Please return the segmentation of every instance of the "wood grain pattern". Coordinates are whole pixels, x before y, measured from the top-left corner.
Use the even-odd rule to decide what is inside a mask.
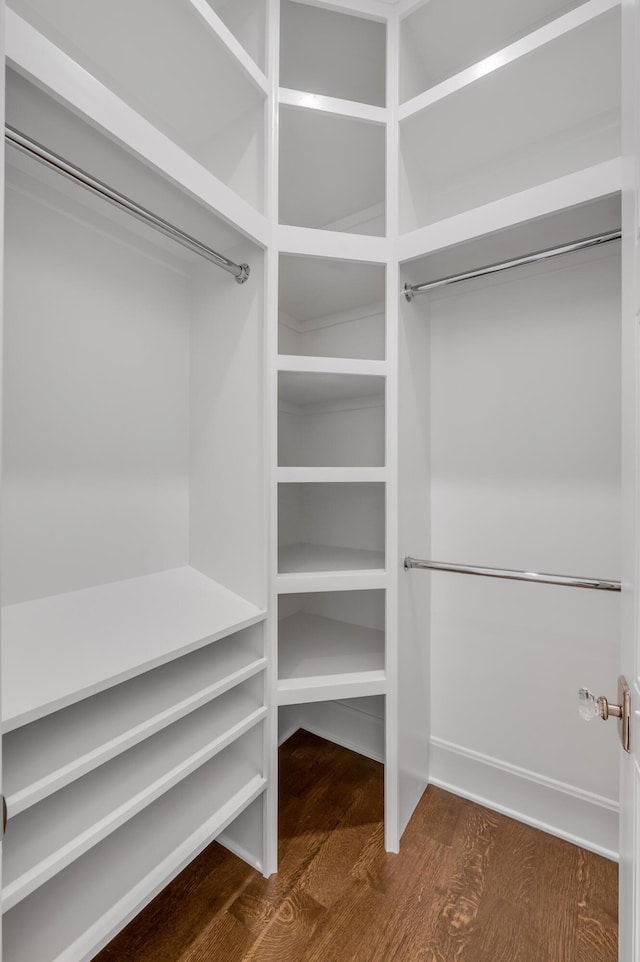
[[[434,787],[426,791],[404,835],[399,856],[384,852],[382,819],[383,769],[379,764],[299,730],[280,750],[280,871],[267,880],[215,843],[208,848],[96,957],[96,962],[617,962],[617,864]]]

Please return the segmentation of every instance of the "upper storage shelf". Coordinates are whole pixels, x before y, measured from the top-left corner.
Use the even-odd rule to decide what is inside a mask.
[[[138,135],[146,122],[167,138],[170,146],[160,152],[167,156],[175,145],[257,210],[264,209],[264,184],[266,80],[238,43],[239,59],[215,29],[220,21],[208,4],[199,0],[176,3],[171,0],[131,3],[121,0],[97,7],[78,0],[64,0],[52,6],[44,0],[17,0],[12,6],[18,17],[9,17],[7,50],[10,61],[25,47],[40,61],[36,68],[51,73],[43,82],[66,84],[81,97],[92,99],[97,111],[94,122],[116,123],[123,104],[137,113],[140,123],[129,117]],[[17,63],[21,70],[29,65]]]
[[[378,236],[385,235],[385,125],[316,111],[282,106],[280,110],[280,160],[279,169],[280,223],[304,227]]]
[[[203,2],[207,4],[218,16],[264,74],[266,70],[266,0],[192,0],[197,9],[201,9]]]
[[[620,18],[618,8],[612,8],[572,29],[558,30],[550,41],[531,46],[523,55],[477,79],[473,78],[434,98],[415,114],[408,115],[401,123],[400,218],[402,232],[422,227],[554,180],[614,160],[620,156]],[[585,6],[594,11],[612,4],[591,2]]]
[[[580,5],[583,0],[503,0],[483,0],[482,4],[474,0],[429,0],[401,21],[400,46],[400,102],[403,103],[493,54]]]
[[[282,0],[280,13],[281,21],[280,56],[280,86],[351,101],[378,106],[385,106],[386,27],[382,23],[287,0]]]

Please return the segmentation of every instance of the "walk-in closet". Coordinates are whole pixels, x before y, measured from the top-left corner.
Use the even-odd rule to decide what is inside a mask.
[[[278,871],[278,748],[300,728],[384,765],[384,848],[394,854],[429,783],[622,864],[620,962],[640,961],[640,854],[630,797],[640,798],[640,668],[636,624],[635,426],[638,203],[634,202],[640,4],[635,0],[300,0],[0,0],[5,52],[1,531],[2,941],[2,962],[89,962],[215,839],[266,877]],[[632,749],[623,752],[613,722],[584,724],[587,715],[617,715]],[[615,700],[621,674],[631,689]]]

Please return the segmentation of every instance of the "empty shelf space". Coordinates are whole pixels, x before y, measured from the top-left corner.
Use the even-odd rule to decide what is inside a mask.
[[[385,106],[386,29],[383,23],[309,5],[283,0],[280,7],[280,85],[285,87],[378,106]]]
[[[385,270],[383,266],[329,259],[281,255],[279,265],[279,354],[379,360],[385,359]]]
[[[61,959],[89,959],[197,854],[209,843],[264,790],[265,782],[259,760],[263,736],[258,728],[248,733],[174,788],[4,915],[3,924],[3,958],[8,962],[54,962]]]
[[[428,0],[400,22],[400,101],[404,102],[482,60],[580,5],[584,0],[537,0],[534,5],[525,0],[484,0],[481,5],[473,0]]]
[[[279,601],[278,644],[278,704],[292,704],[336,698],[383,694],[385,690],[385,593],[381,591],[352,591],[344,592],[308,593],[281,595]]]
[[[401,122],[400,218],[402,231],[409,231],[620,157],[620,82],[617,67],[620,55],[620,13],[616,8],[605,13],[441,99]]]
[[[385,378],[367,376],[300,372],[280,372],[278,378],[279,413],[278,418],[278,462],[280,466],[315,466],[332,467],[383,466],[385,458]]]
[[[280,223],[289,225],[382,237],[385,231],[385,125],[282,105],[280,112],[279,129],[280,133],[279,172]]]
[[[9,821],[10,826],[3,849],[3,906],[7,910],[182,780],[262,720],[265,714],[262,678],[248,681],[58,792]]]
[[[267,660],[263,657],[262,625],[256,625],[82,701],[42,719],[8,733],[3,738],[3,783],[10,818],[76,779],[188,714],[264,669]]]
[[[326,571],[370,570],[384,568],[385,521],[385,485],[381,483],[310,483],[279,483],[278,491],[279,573]]]
[[[263,619],[265,614],[254,605],[190,567],[186,566],[155,574],[4,607],[2,614],[2,702],[4,731],[9,731],[164,663]]]
[[[55,45],[51,54],[55,69],[77,73],[78,84],[91,87],[97,81],[102,89],[94,93],[94,102],[109,100],[110,93],[138,113],[145,126],[147,122],[255,208],[262,211],[264,204],[265,105],[266,95],[255,67],[251,71],[216,33],[209,6],[204,0],[176,4],[169,0],[131,5],[127,0],[116,0],[103,10],[91,12],[81,0],[62,0],[54,11],[45,0],[17,0],[12,6],[12,24],[30,27],[31,47],[38,43],[38,34]],[[152,17],[153,31],[148,29]]]

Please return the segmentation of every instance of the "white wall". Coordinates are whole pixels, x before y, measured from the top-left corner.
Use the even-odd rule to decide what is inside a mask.
[[[607,248],[460,286],[454,292],[431,297],[431,355],[424,368],[431,381],[432,475],[431,500],[431,557],[442,561],[619,579],[620,519],[620,265],[617,244]],[[528,789],[510,805],[524,820],[547,819],[593,847],[615,851],[618,746],[615,726],[581,722],[577,712],[577,689],[583,685],[613,697],[617,674],[620,595],[434,573],[431,578],[431,689],[434,778],[462,791],[510,808],[508,782],[525,778]],[[536,816],[537,793],[551,793],[558,805],[548,802]],[[560,812],[569,794],[573,808]]]
[[[5,406],[2,576],[4,605],[173,567],[188,563],[189,371],[189,273],[155,247],[66,196],[59,202],[56,190],[14,170],[7,193],[5,367],[4,402]]]

